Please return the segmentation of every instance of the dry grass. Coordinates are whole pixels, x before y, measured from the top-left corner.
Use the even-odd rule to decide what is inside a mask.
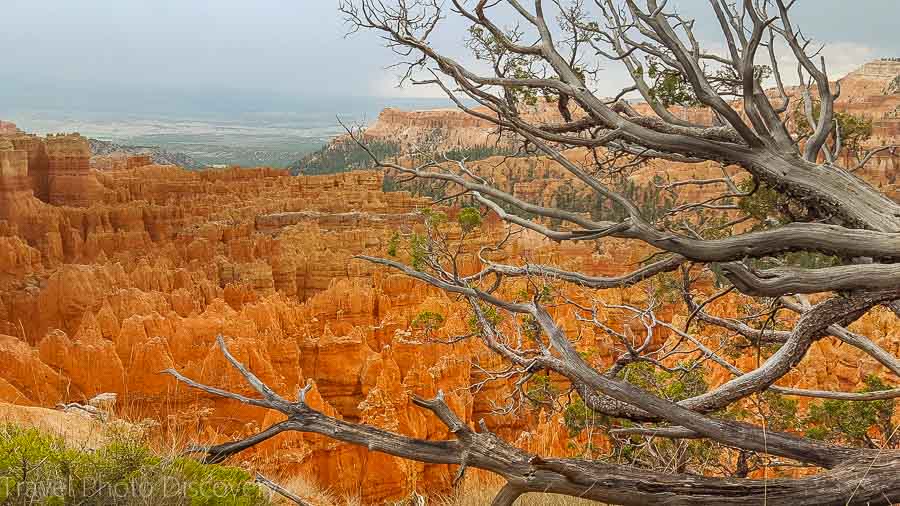
[[[276,480],[278,484],[302,498],[314,506],[365,506],[358,495],[343,495],[334,493],[323,488],[318,485],[312,480],[302,475],[296,475],[289,478],[284,478],[280,480]],[[284,499],[279,499],[273,496],[273,501],[277,504],[292,505],[293,503]]]
[[[501,486],[501,482],[488,476],[473,476],[467,478],[460,487],[447,495],[427,498],[419,496],[388,503],[392,506],[482,506],[490,503]],[[341,495],[326,491],[304,476],[295,476],[281,481],[281,485],[315,506],[362,506],[366,504],[357,496]],[[524,495],[516,502],[516,506],[597,506],[598,503],[588,500],[551,494],[539,494],[534,493]],[[294,504],[284,500],[279,503],[274,497],[276,504]]]
[[[480,506],[490,504],[502,485],[499,481],[488,478],[473,477],[464,481],[461,487],[447,496],[434,500],[430,503],[439,506]],[[588,500],[553,494],[546,494],[530,493],[522,496],[515,502],[516,506],[598,506],[596,502]]]
[[[514,505],[518,506],[597,506],[598,503],[588,500],[552,494],[542,494],[532,493],[521,496]],[[441,506],[481,506],[490,504],[497,490],[483,490],[473,490],[436,501],[434,504]]]

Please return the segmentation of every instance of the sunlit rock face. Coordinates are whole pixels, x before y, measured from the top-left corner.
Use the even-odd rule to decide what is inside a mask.
[[[32,190],[28,176],[28,154],[26,150],[17,149],[13,143],[6,139],[0,139],[0,193],[3,197],[3,203],[8,203],[26,194],[31,194]]]
[[[857,69],[851,72],[839,80],[842,90],[843,101],[850,102],[864,100],[865,98],[896,93],[892,86],[896,86],[896,79],[900,74],[900,59],[882,59],[866,63]]]
[[[16,124],[11,122],[8,122],[0,120],[0,135],[11,135],[15,134],[18,130]]]
[[[452,438],[436,418],[411,404],[411,395],[432,396],[443,390],[449,405],[469,424],[482,419],[502,437],[542,454],[569,455],[573,450],[563,419],[534,406],[506,416],[494,411],[514,393],[513,381],[484,382],[486,371],[502,371],[506,365],[475,340],[446,345],[427,341],[469,333],[469,309],[459,300],[407,277],[354,258],[359,255],[387,256],[394,235],[424,231],[423,209],[432,208],[429,200],[403,192],[383,192],[382,174],[371,170],[301,178],[270,168],[190,171],[137,158],[92,163],[80,135],[34,137],[1,123],[0,132],[0,400],[19,405],[52,407],[61,402],[82,402],[102,392],[117,392],[120,416],[157,419],[161,437],[217,442],[248,435],[278,420],[277,415],[187,389],[159,372],[170,367],[201,381],[251,395],[248,387],[215,348],[215,336],[224,334],[233,354],[279,393],[290,398],[311,379],[310,405],[326,413],[423,438]],[[301,472],[340,492],[361,493],[366,504],[404,497],[414,490],[434,492],[448,488],[454,469],[403,461],[314,435],[282,435],[235,459],[282,477]],[[593,275],[615,275],[631,270],[653,251],[620,241],[556,244],[532,234],[520,234],[490,259],[510,263],[544,263]],[[560,206],[565,187],[587,194],[560,166],[543,157],[504,159],[498,157],[473,163],[473,169],[530,202]],[[366,135],[418,142],[435,130],[451,132],[450,143],[481,145],[492,135],[491,125],[454,111],[405,112],[387,109]],[[870,359],[830,339],[822,339],[784,384],[807,388],[852,390],[879,367]],[[897,94],[888,94],[894,63],[848,75],[838,110],[870,113],[878,140],[897,140]],[[577,320],[571,307],[549,309],[593,364],[602,370],[621,352],[621,345],[599,330]],[[722,173],[716,164],[653,163],[632,176],[635,185],[648,185],[653,178],[707,178]],[[478,232],[466,238],[458,262],[465,275],[481,268],[477,252],[505,237],[504,225],[488,216]],[[879,309],[852,326],[895,354],[900,354],[900,338],[893,315]],[[890,193],[896,191],[897,157],[887,151],[860,174]],[[597,293],[608,304],[648,305],[656,289],[640,286]],[[642,336],[643,325],[619,309],[601,309],[597,317],[629,336]],[[687,320],[683,305],[666,299],[657,307],[657,317],[680,326]],[[443,322],[429,335],[413,322],[425,312],[442,314]],[[707,308],[717,314],[737,316],[737,301],[725,296]],[[461,237],[453,209],[446,209],[450,237]],[[727,371],[710,367],[711,384],[727,381]],[[511,299],[527,288],[523,282],[503,289]],[[530,112],[556,122],[554,107]],[[737,359],[738,368],[751,369],[756,356]],[[670,335],[657,330],[652,346],[660,346]],[[589,154],[573,150],[566,155],[583,162]],[[681,197],[702,201],[703,188]],[[586,301],[584,292],[572,289],[569,298]],[[551,383],[564,392],[562,378],[550,377]],[[681,113],[700,118],[706,111],[686,110]],[[409,261],[408,253],[399,251],[398,260]]]

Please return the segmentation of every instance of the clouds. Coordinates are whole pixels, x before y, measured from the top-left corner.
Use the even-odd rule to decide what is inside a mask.
[[[388,63],[389,55],[375,48],[370,37],[362,36],[350,41],[344,39],[346,29],[338,13],[336,0],[256,0],[252,2],[233,0],[150,1],[134,0],[45,0],[38,2],[16,0],[2,8],[4,21],[0,36],[0,47],[16,48],[5,52],[0,71],[4,77],[37,76],[63,83],[85,83],[152,88],[205,88],[263,90],[311,94],[349,93],[370,75]]]
[[[439,97],[438,90],[411,86],[396,88],[396,71],[384,69],[396,58],[371,32],[345,37],[347,29],[337,9],[337,0],[150,0],[41,0],[5,0],[0,23],[0,47],[4,48],[4,60],[0,67],[0,109],[13,89],[60,94],[86,88],[129,90],[182,90],[222,92],[230,90],[251,90],[291,96],[362,96]],[[797,21],[818,39],[829,41],[825,51],[832,75],[838,76],[875,57],[900,55],[899,31],[887,28],[897,16],[894,0],[847,2],[841,0],[801,1]],[[451,17],[445,21],[448,31],[435,34],[437,47],[461,55],[463,26]],[[699,26],[711,20],[705,1],[683,0],[674,3],[688,14],[700,17]],[[599,86],[601,93],[612,93],[628,77],[612,66]]]
[[[836,42],[827,44],[822,50],[822,54],[825,58],[829,75],[835,78],[841,77],[856,69],[864,63],[882,57],[891,55],[882,49],[855,42],[843,41]]]

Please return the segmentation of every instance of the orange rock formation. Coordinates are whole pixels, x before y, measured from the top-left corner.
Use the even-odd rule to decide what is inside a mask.
[[[18,130],[16,124],[11,122],[7,122],[0,120],[0,135],[11,135],[15,134]]]
[[[443,389],[450,405],[469,424],[483,418],[493,430],[527,448],[558,454],[568,453],[568,434],[559,417],[535,411],[498,416],[493,409],[513,392],[510,382],[490,382],[480,389],[468,388],[486,378],[483,371],[502,369],[503,364],[476,341],[444,345],[426,341],[423,331],[411,323],[423,311],[439,312],[445,317],[436,334],[443,338],[468,332],[468,308],[455,298],[396,273],[353,258],[357,254],[385,255],[394,233],[421,230],[426,201],[404,192],[382,192],[381,175],[366,171],[327,176],[293,177],[271,168],[194,171],[137,162],[91,171],[83,137],[71,136],[41,138],[14,131],[0,136],[0,385],[0,401],[31,406],[54,406],[60,402],[82,402],[102,392],[116,392],[121,415],[155,418],[166,433],[210,443],[247,435],[275,421],[272,414],[186,389],[158,371],[172,367],[197,380],[249,394],[248,388],[215,348],[215,335],[224,334],[234,355],[282,395],[292,395],[308,380],[314,381],[310,404],[331,414],[424,438],[450,438],[443,424],[410,403],[411,394],[430,396]],[[439,490],[450,482],[453,470],[441,466],[407,462],[316,436],[291,434],[279,437],[238,459],[284,476],[300,471],[341,492],[360,492],[367,504],[401,497],[415,490]],[[511,263],[542,262],[595,275],[624,273],[648,253],[612,239],[599,251],[589,244],[554,244],[525,233],[513,240],[499,258]],[[870,359],[822,339],[787,382],[808,388],[855,388],[877,365]],[[546,203],[566,181],[561,168],[545,159],[534,158],[482,165],[499,184],[509,183],[523,197]],[[597,329],[577,321],[570,307],[553,309],[567,331],[581,334],[579,345],[599,367],[614,358],[614,343]],[[369,134],[419,136],[421,121],[429,128],[440,126],[445,112],[415,115],[386,110]],[[900,345],[890,313],[872,312],[852,328],[873,338],[891,353],[900,354]],[[469,273],[478,268],[476,252],[504,235],[498,221],[488,218],[480,233],[464,245],[461,265]],[[605,302],[643,305],[651,295],[644,287],[604,291]],[[642,177],[663,173],[693,177],[719,168],[654,165]],[[614,309],[599,316],[626,334],[643,330]],[[460,136],[480,144],[485,126],[459,117]],[[893,157],[865,175],[887,183]],[[737,305],[725,297],[709,308],[727,316]],[[665,305],[657,315],[683,325],[673,305]],[[713,368],[713,381],[725,381],[725,372]],[[511,297],[525,285],[508,287]]]
[[[465,387],[480,378],[472,363],[500,367],[495,358],[473,343],[450,346],[416,344],[422,337],[409,323],[423,309],[446,313],[445,334],[466,332],[467,309],[456,300],[403,276],[351,259],[361,253],[383,255],[394,231],[421,228],[422,215],[415,212],[429,203],[402,192],[382,193],[380,174],[369,172],[296,178],[270,168],[191,172],[172,167],[148,166],[96,175],[103,199],[83,208],[50,205],[35,198],[26,186],[0,225],[0,352],[6,361],[0,379],[0,399],[20,404],[52,406],[60,402],[82,401],[102,392],[117,392],[130,415],[156,417],[167,430],[210,441],[242,435],[269,422],[269,414],[186,390],[158,372],[170,366],[208,382],[245,390],[213,345],[216,334],[228,335],[234,353],[281,393],[293,392],[309,378],[316,382],[314,400],[331,413],[423,437],[448,437],[444,427],[410,403],[409,394],[434,395],[439,387],[467,420],[487,419],[496,430],[513,439],[534,421],[529,417],[492,415],[492,402],[509,390],[509,385],[495,385],[473,394]],[[312,436],[282,438],[245,458],[282,473],[305,472],[340,490],[361,490],[367,500],[378,501],[450,481],[446,467],[412,464]],[[557,248],[529,236],[516,242],[513,252],[544,262],[573,258],[597,272],[611,270],[614,255],[599,256],[583,245]],[[467,246],[462,265],[474,271],[473,252],[501,234],[497,222],[488,222],[485,235]],[[17,158],[17,190],[23,186],[21,152]]]

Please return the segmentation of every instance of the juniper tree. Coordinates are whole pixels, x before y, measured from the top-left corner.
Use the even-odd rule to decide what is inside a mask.
[[[855,445],[866,434],[828,440],[750,423],[724,414],[741,402],[764,395],[816,398],[851,403],[894,399],[899,389],[856,392],[814,391],[775,385],[794,369],[818,340],[830,336],[870,356],[887,376],[900,374],[900,360],[868,337],[846,328],[870,311],[900,311],[900,205],[840,164],[840,127],[834,107],[841,87],[829,79],[825,63],[791,18],[792,0],[708,0],[721,44],[714,50],[702,47],[695,20],[685,18],[665,1],[649,0],[536,0],[530,4],[507,0],[344,0],[340,7],[354,30],[375,31],[396,54],[407,81],[440,87],[460,109],[521,141],[524,150],[551,158],[606,205],[611,202],[620,211],[607,220],[526,200],[469,170],[465,160],[435,160],[411,166],[376,160],[376,165],[402,177],[441,182],[510,224],[557,241],[602,241],[609,236],[645,245],[659,252],[652,260],[621,276],[598,277],[549,265],[499,263],[483,257],[483,270],[467,277],[440,255],[420,255],[412,266],[390,258],[364,257],[455,295],[469,303],[477,331],[463,337],[479,340],[524,378],[550,373],[566,379],[583,403],[573,412],[628,422],[610,431],[611,435],[706,441],[738,452],[737,472],[703,475],[626,465],[597,459],[552,457],[521,450],[481,426],[474,430],[449,409],[442,396],[413,401],[448,425],[453,440],[423,440],[329,417],[304,403],[305,389],[295,401],[279,396],[230,355],[220,339],[221,350],[260,395],[253,398],[202,385],[171,371],[178,379],[207,392],[284,413],[286,419],[247,439],[201,449],[214,462],[285,431],[311,432],[406,459],[458,466],[458,478],[469,468],[485,469],[507,480],[493,503],[504,506],[526,492],[563,494],[622,504],[883,504],[900,502],[900,453],[883,433],[879,444]],[[678,292],[690,317],[684,328],[656,319],[651,308],[622,306],[651,329],[666,328],[694,351],[696,360],[715,363],[733,376],[716,387],[683,390],[677,397],[622,376],[633,364],[666,371],[679,348],[656,349],[626,338],[599,317],[595,306],[577,306],[582,322],[607,332],[619,344],[612,365],[604,370],[591,364],[548,309],[551,304],[578,303],[536,293],[527,298],[506,298],[498,287],[522,277],[592,290],[602,302],[603,290],[665,278]],[[721,178],[654,182],[669,191],[699,186],[721,189],[713,198],[652,213],[608,182],[653,160],[673,161],[683,168],[710,161],[723,167]],[[801,478],[747,479],[748,455],[771,457],[821,468],[818,472]],[[754,370],[741,370],[695,333],[721,329],[738,349],[766,349]],[[476,62],[456,58],[431,40],[449,26],[450,16],[463,23]],[[762,311],[745,319],[716,314],[709,303],[727,293]],[[632,82],[610,99],[595,90],[608,68],[617,65],[625,69]],[[496,313],[526,320],[536,338],[516,341],[497,324]],[[776,50],[781,46],[793,57],[799,86],[786,87]],[[555,104],[556,120],[527,112],[542,101]],[[705,297],[696,284],[714,275],[720,290]],[[792,102],[799,103],[806,128],[791,128]],[[563,152],[574,147],[590,152],[589,163],[576,162]],[[813,412],[824,423],[847,404],[829,404],[830,410]],[[685,105],[705,110],[705,121],[683,114]],[[643,98],[644,108],[625,98]]]

